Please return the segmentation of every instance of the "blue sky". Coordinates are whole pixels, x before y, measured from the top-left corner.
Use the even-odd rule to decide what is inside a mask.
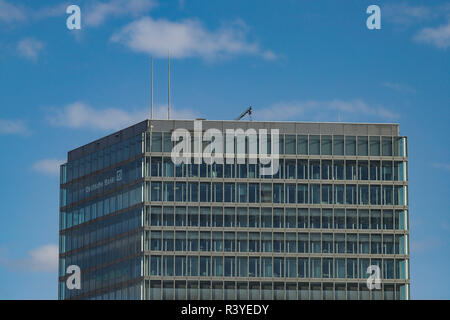
[[[66,159],[67,151],[148,117],[150,100],[150,55],[155,57],[155,100],[156,117],[165,118],[167,98],[167,50],[171,51],[172,104],[175,118],[234,119],[250,104],[255,108],[255,120],[395,122],[400,124],[400,133],[409,138],[409,189],[411,230],[411,287],[413,299],[449,299],[450,227],[449,195],[450,167],[449,135],[450,77],[450,1],[321,0],[317,1],[158,1],[154,0],[52,1],[0,1],[0,299],[57,299],[58,187],[58,165]],[[81,30],[67,30],[65,9],[71,3],[81,7]],[[368,30],[366,7],[375,3],[381,7],[381,30]]]

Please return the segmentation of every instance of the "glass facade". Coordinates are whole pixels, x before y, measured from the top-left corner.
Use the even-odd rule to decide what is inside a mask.
[[[306,128],[298,135],[300,123],[282,124],[286,132],[280,135],[279,171],[274,176],[260,175],[260,164],[247,160],[223,164],[185,163],[175,165],[171,158],[172,147],[170,121],[157,120],[156,129],[148,123],[140,132],[133,131],[126,140],[116,135],[105,147],[93,146],[88,150],[69,152],[69,161],[61,167],[59,299],[377,299],[409,299],[409,281],[408,164],[406,138],[395,135],[361,134],[355,126],[354,135],[348,135],[329,124],[320,124],[327,133],[311,132]],[[82,271],[82,290],[68,290],[65,285],[67,265],[78,265]],[[367,290],[366,279],[370,276],[366,271],[370,265],[380,266],[381,290]],[[365,132],[378,132],[375,125],[365,125]],[[233,122],[237,128],[241,122]]]

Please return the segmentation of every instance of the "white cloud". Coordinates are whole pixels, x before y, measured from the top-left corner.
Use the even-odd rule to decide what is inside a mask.
[[[156,1],[152,0],[113,0],[105,2],[97,2],[99,1],[90,2],[85,12],[87,17],[84,20],[85,24],[89,26],[98,26],[105,22],[108,18],[113,17],[118,17],[130,15],[133,16],[142,15],[148,13],[148,11],[156,6]]]
[[[450,47],[450,20],[448,23],[435,28],[429,27],[425,28],[418,32],[414,38],[418,42],[430,44],[442,49],[446,49],[446,48]]]
[[[76,102],[59,109],[53,108],[51,114],[46,118],[50,123],[55,126],[72,128],[76,129],[81,128],[87,128],[97,130],[119,130],[142,121],[149,118],[149,109],[141,109],[130,111],[115,108],[99,109],[92,108],[88,105],[81,102]],[[192,119],[196,117],[196,112],[189,109],[183,109],[171,108],[171,119]],[[154,108],[154,118],[167,119],[167,107],[159,106]]]
[[[54,272],[58,270],[58,246],[53,244],[47,244],[49,245],[44,245],[33,250],[29,251],[27,257],[22,259],[9,259],[4,257],[0,257],[0,263],[11,269],[15,271],[23,271],[46,272]]]
[[[209,60],[218,57],[237,55],[252,55],[261,56],[266,59],[273,59],[277,56],[269,50],[262,50],[258,44],[247,40],[248,28],[243,21],[238,20],[214,31],[207,30],[200,21],[193,19],[187,19],[179,22],[162,19],[155,20],[150,17],[144,17],[127,25],[111,37],[112,41],[120,43],[135,51],[149,54],[158,57],[166,57],[169,50],[172,57],[176,58],[199,57]]]
[[[66,162],[65,160],[57,159],[43,159],[33,164],[33,170],[34,170],[41,173],[52,175],[58,175],[60,170],[60,165]]]
[[[450,171],[450,163],[433,163],[432,166],[438,169],[442,169],[446,171]]]
[[[41,41],[31,38],[23,38],[17,45],[17,50],[19,54],[23,57],[33,61],[37,60],[38,57],[41,50],[43,49],[44,45]]]
[[[27,135],[29,132],[28,128],[25,125],[23,121],[19,120],[13,120],[1,119],[0,117],[0,134],[10,134]]]
[[[22,5],[18,6],[8,2],[5,0],[0,0],[0,23],[2,22],[8,24],[19,22],[24,22],[37,21],[48,18],[60,16],[64,16],[66,13],[66,9],[69,3],[61,3],[57,5],[48,6],[40,8],[33,8]]]
[[[316,101],[312,100],[301,102],[280,102],[263,109],[254,111],[255,119],[260,120],[294,120],[317,121],[365,121],[381,119],[384,120],[392,120],[398,118],[399,115],[381,106],[376,106],[370,105],[359,99],[347,101],[336,99],[328,101]]]
[[[416,91],[416,90],[409,86],[403,84],[391,82],[383,82],[381,85],[384,87],[392,89],[399,92],[408,93],[415,93]]]
[[[0,0],[0,22],[6,23],[10,23],[17,22],[25,20],[26,16],[26,15],[23,8],[17,6],[7,2],[4,0]]]
[[[430,18],[435,16],[434,11],[431,7],[423,6],[415,6],[410,4],[406,3],[388,4],[382,7],[382,15],[388,20],[394,23],[404,25],[410,25]]]

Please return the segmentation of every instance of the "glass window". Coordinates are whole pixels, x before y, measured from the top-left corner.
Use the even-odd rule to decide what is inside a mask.
[[[321,259],[319,258],[311,258],[311,277],[314,278],[322,278],[321,261]],[[320,286],[318,290],[320,291]]]
[[[151,151],[154,152],[162,152],[162,133],[160,132],[155,132],[151,133],[151,139],[152,141],[151,146]]]
[[[381,229],[381,211],[379,210],[371,210],[370,216],[371,224],[371,229]]]
[[[236,192],[235,191],[235,183],[225,183],[224,186],[224,202],[235,202],[235,196]]]
[[[285,178],[288,179],[295,179],[296,177],[296,160],[294,160],[286,159],[285,164]]]
[[[357,204],[357,196],[356,185],[346,185],[346,204]]]
[[[334,212],[334,228],[337,229],[344,229],[345,227],[345,211],[342,209],[335,209]]]
[[[298,263],[297,265],[298,269],[297,276],[300,278],[308,278],[309,276],[309,263],[308,258],[298,258]]]
[[[380,156],[380,137],[378,136],[372,136],[369,138],[370,144],[370,156]]]
[[[331,234],[322,234],[322,253],[333,253],[333,235]]]
[[[199,217],[198,216],[198,208],[196,207],[188,207],[188,226],[198,226]]]
[[[207,207],[201,207],[200,210],[200,226],[204,227],[205,226],[211,226],[211,208]]]
[[[354,136],[346,136],[345,139],[345,154],[348,155],[356,155],[356,137]]]
[[[393,180],[392,163],[391,161],[383,161],[382,164],[382,174],[383,180],[388,181],[389,181]]]
[[[357,211],[352,209],[348,209],[347,211],[346,209],[346,225],[347,229],[357,229],[358,225],[357,224]]]
[[[295,208],[286,208],[285,211],[286,216],[285,220],[286,228],[296,228],[297,223],[296,218],[296,212]]]
[[[392,137],[382,137],[382,155],[385,156],[392,156]]]
[[[325,180],[329,180],[333,179],[333,175],[332,162],[331,160],[322,160],[322,179]]]
[[[371,236],[371,254],[380,254],[382,253],[381,246],[381,235],[373,234]]]
[[[360,234],[359,237],[359,253],[362,254],[369,254],[370,252],[370,246],[369,235],[367,234]],[[367,268],[367,266],[364,270],[364,273]]]
[[[271,203],[272,201],[273,196],[272,193],[272,185],[270,184],[261,184],[261,202],[264,203]]]
[[[358,203],[361,205],[368,205],[369,203],[369,186],[367,185],[359,185],[358,188],[358,193],[359,199]]]
[[[247,252],[248,250],[248,240],[247,233],[245,232],[238,232],[237,235],[237,251],[240,252]]]
[[[334,236],[334,252],[337,253],[345,253],[346,251],[345,234],[340,233],[336,233]]]
[[[294,135],[286,135],[285,138],[285,154],[296,154],[296,136]]]
[[[344,136],[340,135],[335,135],[337,136],[333,136],[333,155],[344,155]]]
[[[172,182],[164,182],[163,201],[167,201],[166,202],[170,201],[170,202],[174,201],[174,183]]]
[[[320,179],[320,161],[318,160],[310,160],[309,164],[310,170],[310,179]]]
[[[383,205],[393,205],[393,186],[386,186],[386,185],[382,187],[383,193]]]
[[[310,203],[313,204],[319,204],[320,202],[320,184],[311,184],[310,187]]]
[[[247,195],[247,184],[245,183],[238,183],[237,186],[237,194],[238,202],[240,203],[244,203],[248,202]]]
[[[304,208],[299,208],[298,211],[298,228],[308,228],[309,225],[308,220],[309,222],[308,215],[308,209]]]
[[[274,184],[273,187],[273,203],[284,203],[284,188],[283,184]]]
[[[177,182],[175,186],[175,201],[180,202],[186,202],[187,200],[187,192],[186,183],[184,182]]]
[[[334,164],[334,179],[337,180],[344,180],[344,161],[336,161],[335,159]]]
[[[176,211],[175,209],[176,215],[175,222],[176,226],[185,226],[187,225],[186,212],[186,208],[184,207],[176,207]]]
[[[260,225],[260,217],[259,208],[249,208],[249,227],[259,227]]]
[[[357,174],[356,161],[351,161],[347,160],[346,163],[346,180],[357,180]]]
[[[320,136],[318,135],[310,135],[309,138],[309,154],[312,155],[320,155]]]
[[[265,228],[271,228],[272,226],[272,209],[270,208],[262,208],[261,211],[261,219],[262,227]]]
[[[201,183],[200,184],[200,202],[210,202],[211,200],[211,184],[209,183],[203,182]]]
[[[188,186],[189,192],[190,201],[193,202],[197,202],[199,201],[198,196],[198,192],[199,184],[196,182],[189,182]]]
[[[284,209],[282,208],[274,208],[273,211],[273,228],[284,228]]]
[[[223,200],[223,184],[221,183],[212,183],[212,201],[215,202],[222,202]]]
[[[225,208],[224,219],[224,226],[227,227],[235,227],[236,224],[235,219],[235,208],[230,207],[226,207],[228,208]]]
[[[222,208],[218,207],[213,207],[212,210],[212,223],[213,227],[222,227],[223,225],[223,215]]]
[[[329,229],[333,228],[332,219],[332,210],[330,209],[322,209],[322,228],[327,229]]]
[[[369,227],[370,222],[369,219],[369,211],[367,210],[359,210],[358,213],[359,228],[362,229],[368,229]]]
[[[332,196],[332,185],[330,184],[324,184],[320,187],[322,188],[322,192],[321,203],[324,204],[331,204],[333,203]]]
[[[320,209],[310,209],[310,227],[313,228],[320,228],[321,224],[320,213]]]
[[[296,203],[296,185],[294,184],[286,184],[285,187],[285,194],[286,200],[285,198],[285,203]]]
[[[161,201],[162,199],[162,191],[161,182],[152,182],[151,187],[151,200],[154,201]]]
[[[321,138],[321,154],[324,155],[331,155],[332,153],[332,136],[328,135],[323,135]]]
[[[306,160],[297,160],[297,179],[308,179],[308,161]]]
[[[298,136],[297,145],[297,154],[306,155],[308,154],[308,136],[304,135],[300,135]]]
[[[258,183],[250,183],[249,186],[249,201],[247,202],[254,203],[258,203],[260,202],[259,195],[260,192]]]
[[[358,141],[358,156],[368,156],[368,137],[366,136],[359,136],[357,137]]]
[[[188,231],[187,249],[189,251],[198,251],[199,245],[199,239],[198,232],[194,231],[190,231],[189,233]]]
[[[369,176],[369,172],[368,163],[367,161],[358,161],[358,175],[360,180],[368,180]]]
[[[308,238],[308,234],[306,233],[299,233],[298,236],[298,245],[297,247],[298,253],[308,253],[309,251]]]

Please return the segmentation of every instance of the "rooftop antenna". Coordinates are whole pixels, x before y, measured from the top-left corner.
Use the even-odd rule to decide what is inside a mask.
[[[234,120],[238,121],[240,120],[247,114],[248,114],[251,122],[252,120],[252,106],[249,106],[239,117]]]
[[[151,62],[151,120],[153,120],[153,71],[154,73],[153,64],[153,57],[152,55]]]
[[[170,51],[168,51],[168,120],[170,120]]]

